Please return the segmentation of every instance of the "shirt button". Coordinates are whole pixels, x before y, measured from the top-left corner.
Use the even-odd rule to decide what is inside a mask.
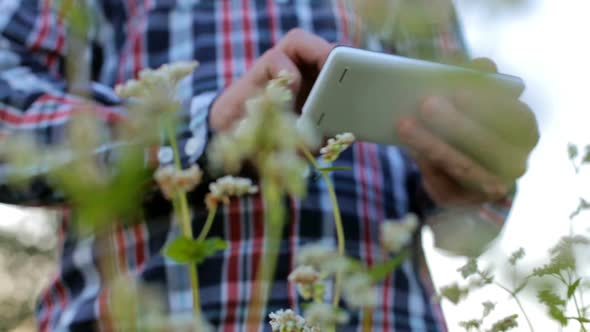
[[[172,148],[167,146],[165,147],[161,147],[159,150],[158,155],[158,159],[161,165],[162,164],[167,164],[172,162],[174,158],[174,153]]]

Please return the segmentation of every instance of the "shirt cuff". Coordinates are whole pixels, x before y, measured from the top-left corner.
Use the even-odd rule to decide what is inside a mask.
[[[508,217],[512,204],[514,196],[514,191],[500,200],[471,207],[443,209],[438,209],[430,215],[427,222],[434,234],[435,246],[450,253],[461,256],[477,257],[487,250],[501,232],[504,224]]]

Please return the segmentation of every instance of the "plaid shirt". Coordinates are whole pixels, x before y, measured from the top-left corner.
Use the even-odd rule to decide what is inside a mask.
[[[206,144],[206,118],[209,106],[215,96],[250,67],[261,53],[270,48],[290,29],[300,27],[333,42],[346,42],[369,48],[382,48],[384,44],[369,35],[347,1],[334,0],[92,0],[91,5],[95,20],[91,30],[89,67],[93,80],[91,88],[105,132],[105,144],[100,150],[104,155],[116,148],[118,142],[109,139],[109,127],[125,116],[112,89],[114,85],[135,77],[141,69],[181,60],[197,59],[202,63],[182,90],[187,127],[180,135],[184,165],[198,161]],[[22,132],[33,134],[43,144],[61,144],[70,115],[80,100],[66,92],[64,57],[67,45],[64,26],[52,8],[52,0],[3,0],[0,4],[0,137]],[[400,218],[410,211],[422,215],[431,204],[422,188],[418,170],[405,153],[397,147],[356,142],[337,162],[337,166],[349,166],[353,170],[332,174],[342,211],[347,253],[370,265],[388,258],[378,243],[378,225],[385,219]],[[218,212],[210,235],[224,238],[229,244],[228,249],[207,260],[198,268],[204,314],[213,325],[224,331],[239,331],[244,319],[256,266],[261,258],[264,228],[262,199],[257,195],[235,200]],[[66,210],[60,230],[61,258],[58,273],[41,295],[36,309],[40,331],[88,331],[96,327],[110,331],[108,321],[101,320],[109,305],[96,258],[103,254],[99,235],[77,240],[69,226],[70,213]],[[172,221],[169,204],[157,196],[146,205],[145,223],[117,227],[113,235],[117,270],[149,284],[164,287],[168,312],[175,314],[190,314],[192,305],[187,267],[164,258],[160,252],[165,243],[179,234],[178,225]],[[439,306],[431,302],[432,286],[422,255],[417,234],[414,254],[377,288],[378,304],[373,313],[373,331],[446,331]],[[294,268],[294,253],[304,244],[320,240],[336,243],[329,196],[323,181],[311,177],[308,181],[308,195],[304,200],[285,199],[289,219],[285,229],[269,309],[290,308],[300,312],[302,302],[294,286],[286,281],[288,273]],[[410,37],[398,26],[400,38],[387,44],[386,49],[411,56],[426,48],[435,56],[464,54],[457,24],[435,26],[430,39],[421,40]],[[0,200],[16,204],[51,204],[61,200],[40,172],[29,188],[11,189],[1,183],[8,173],[18,171],[0,163]],[[486,207],[482,212],[489,219],[502,224],[510,205]],[[193,227],[198,231],[204,222],[206,213],[201,200],[191,199],[194,203]],[[362,313],[354,313],[346,331],[359,330]],[[162,163],[169,160],[169,147],[162,146],[159,155]],[[268,323],[263,322],[264,330],[270,330]]]

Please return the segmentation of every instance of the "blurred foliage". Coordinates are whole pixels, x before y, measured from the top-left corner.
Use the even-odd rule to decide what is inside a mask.
[[[34,310],[35,301],[38,296],[42,286],[44,286],[55,271],[56,249],[56,236],[54,227],[46,227],[47,232],[40,234],[34,234],[23,227],[24,222],[55,224],[50,215],[40,219],[38,214],[26,216],[31,220],[22,220],[17,227],[19,234],[17,235],[11,232],[0,232],[0,331],[8,331],[20,326],[20,330],[24,331],[32,329],[34,325],[30,320]]]

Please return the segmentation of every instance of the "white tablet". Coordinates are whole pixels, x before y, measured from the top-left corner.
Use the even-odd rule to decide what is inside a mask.
[[[513,76],[485,73],[461,67],[447,65],[347,47],[336,47],[330,54],[317,79],[303,107],[302,115],[315,123],[323,136],[331,136],[344,132],[351,132],[361,141],[395,145],[400,142],[395,130],[395,124],[401,116],[416,113],[423,98],[429,96],[452,96],[462,89],[467,89],[476,93],[485,93],[492,90],[498,93],[518,97],[524,89],[522,80]]]

